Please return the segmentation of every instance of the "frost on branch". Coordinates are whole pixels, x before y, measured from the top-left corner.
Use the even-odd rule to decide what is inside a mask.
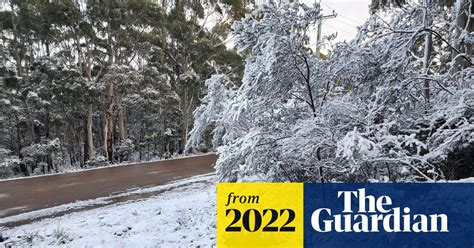
[[[325,182],[329,181],[366,182],[434,181],[474,176],[472,161],[474,152],[473,130],[474,120],[473,94],[474,70],[472,66],[473,57],[467,48],[471,40],[464,27],[455,27],[456,32],[448,31],[458,24],[457,9],[433,5],[428,8],[415,4],[407,4],[403,10],[395,10],[385,13],[390,17],[387,21],[374,14],[361,28],[353,41],[336,44],[332,49],[330,58],[323,60],[317,60],[306,46],[309,27],[320,11],[296,3],[278,7],[271,5],[263,5],[233,25],[237,48],[246,58],[246,66],[240,88],[223,107],[215,130],[222,130],[222,144],[217,149],[219,156],[216,166],[221,181],[288,181]],[[194,116],[198,117],[206,110],[199,108]]]
[[[210,127],[215,127],[212,133],[213,137],[212,142],[213,147],[215,148],[220,145],[222,136],[225,128],[222,124],[222,115],[225,107],[233,94],[231,87],[232,87],[232,83],[227,75],[213,75],[210,79],[206,80],[207,94],[202,100],[201,104],[194,112],[194,126],[190,134],[186,150],[190,150],[198,148],[204,143],[205,133]]]

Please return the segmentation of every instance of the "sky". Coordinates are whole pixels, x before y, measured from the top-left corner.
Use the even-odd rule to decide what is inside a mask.
[[[323,10],[323,14],[326,15],[332,14],[334,9],[338,17],[330,19],[324,21],[322,29],[322,35],[329,35],[337,32],[336,42],[347,40],[349,40],[355,37],[357,30],[357,26],[363,24],[369,16],[369,8],[370,0],[322,0],[321,5]],[[318,0],[302,0],[304,3],[313,5],[315,1],[320,1]],[[314,44],[316,39],[316,34],[315,32],[311,40],[311,44]]]

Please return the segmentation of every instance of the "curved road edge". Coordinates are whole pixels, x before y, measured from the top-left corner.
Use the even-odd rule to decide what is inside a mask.
[[[150,188],[149,194],[153,192],[153,187],[160,186],[182,179],[214,172],[214,164],[217,159],[217,155],[213,154],[203,155],[141,163],[106,167],[68,173],[18,179],[14,180],[0,181],[0,219],[0,225],[4,225],[6,218],[25,213],[76,202],[81,202],[85,205],[93,205],[94,199],[123,197],[133,191],[145,193]],[[88,204],[86,204],[88,200],[93,200]]]

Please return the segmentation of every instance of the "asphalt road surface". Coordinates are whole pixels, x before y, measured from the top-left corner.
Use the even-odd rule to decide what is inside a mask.
[[[213,165],[218,157],[215,154],[144,163],[130,165],[110,167],[55,175],[28,178],[5,181],[0,181],[0,218],[16,215],[22,213],[45,208],[74,202],[80,200],[94,199],[100,197],[104,197],[133,188],[151,187],[165,184],[168,182],[197,175],[213,172]]]

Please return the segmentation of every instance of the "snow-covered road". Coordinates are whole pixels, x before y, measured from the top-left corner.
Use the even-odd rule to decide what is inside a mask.
[[[70,247],[212,247],[215,243],[215,175],[205,175],[175,182],[184,185],[158,195],[145,199],[116,204],[89,210],[70,213],[60,217],[44,219],[40,221],[0,231],[0,244],[8,247],[27,246],[44,247],[54,245]]]

